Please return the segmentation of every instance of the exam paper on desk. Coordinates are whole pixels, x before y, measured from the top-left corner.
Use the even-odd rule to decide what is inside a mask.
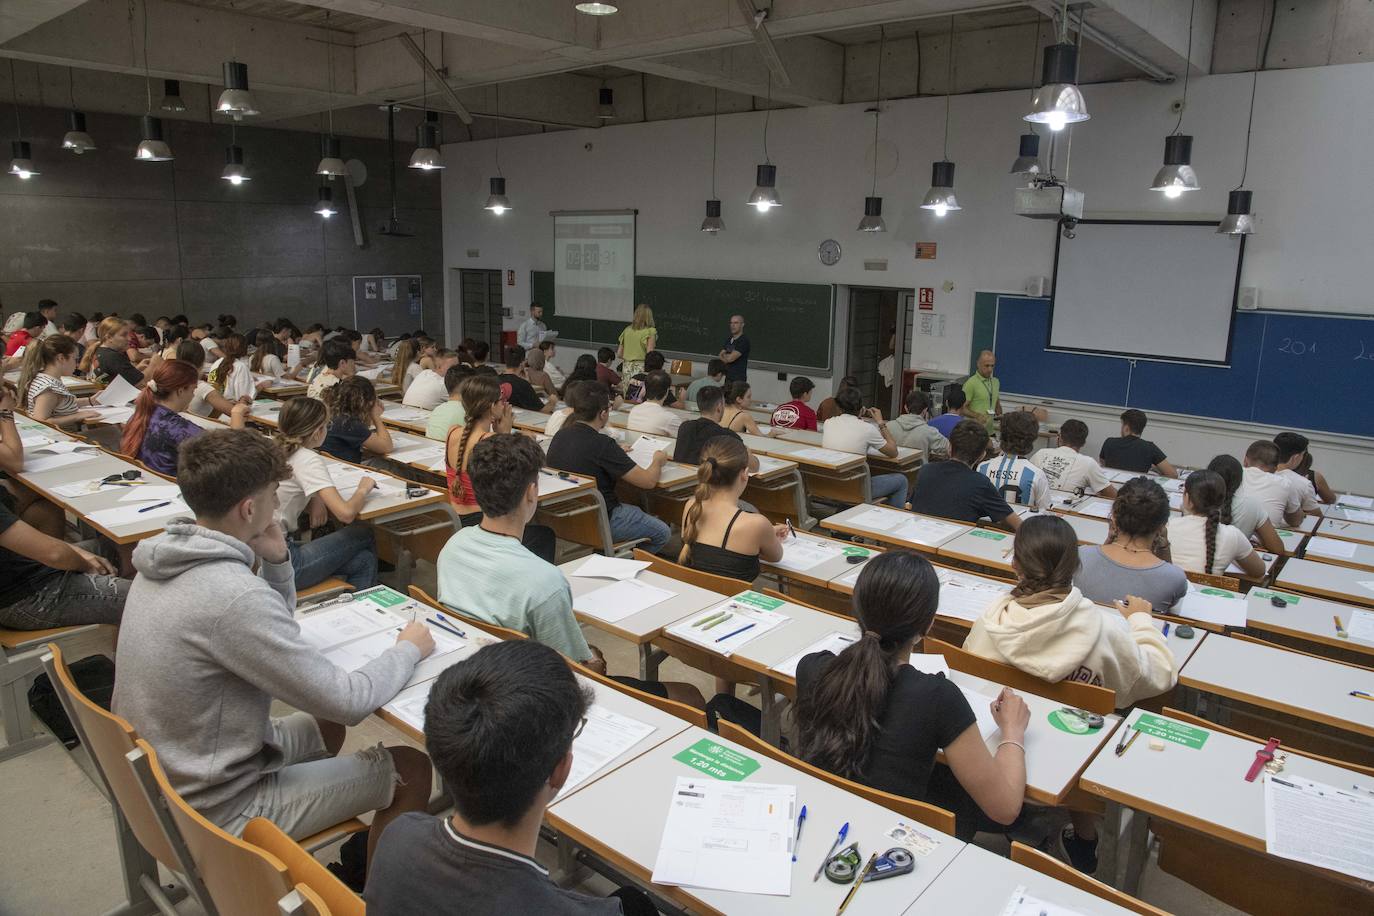
[[[1374,497],[1357,496],[1349,494],[1339,495],[1336,503],[1339,505],[1363,509],[1374,509]]]
[[[753,639],[787,622],[791,618],[772,609],[785,603],[751,591],[739,595],[668,627],[665,633],[702,646],[727,657]],[[699,625],[717,614],[727,615],[723,622]]]
[[[796,572],[805,572],[843,555],[843,547],[828,541],[799,535],[795,535],[783,540],[784,556],[770,565]]]
[[[1276,856],[1329,869],[1367,881],[1374,881],[1374,791],[1366,787],[1336,787],[1291,774],[1274,775],[1266,773],[1264,777],[1265,833],[1267,851]]]
[[[986,695],[960,684],[956,684],[964,695],[975,715],[981,737],[986,741],[994,735],[998,733],[1000,729],[992,715],[991,708],[991,703],[995,701],[996,697]]]
[[[559,793],[565,795],[596,774],[610,762],[655,731],[655,727],[629,716],[616,713],[599,705],[592,705],[587,712],[586,724],[572,744],[573,763],[567,780]]]
[[[671,454],[674,444],[671,440],[667,440],[641,435],[634,443],[628,453],[629,457],[641,468],[649,468],[655,453],[661,451]]]
[[[1308,541],[1306,550],[1308,554],[1315,554],[1327,557],[1341,559],[1353,559],[1358,545],[1354,542],[1319,536],[1313,536]]]
[[[324,650],[323,654],[337,665],[351,672],[361,668],[395,646],[401,626],[370,634]],[[431,624],[425,623],[435,643],[435,650],[417,664],[405,686],[409,687],[435,678],[454,661],[451,655],[468,647],[469,641]]]
[[[140,503],[116,506],[90,512],[85,515],[86,519],[96,524],[108,528],[163,519],[180,514],[188,515],[192,514],[185,502],[178,498],[167,501],[167,505],[150,504],[145,506]]]
[[[1057,904],[1042,900],[1029,894],[1025,886],[1018,886],[1011,896],[1002,912],[1001,916],[1086,916],[1079,911]]]
[[[613,623],[673,598],[674,592],[631,579],[626,579],[594,590],[574,598],[574,609],[608,623]]]
[[[541,470],[538,480],[538,495],[541,497],[576,488],[581,485],[581,481],[574,479],[564,479],[554,473]]]
[[[982,580],[956,572],[941,568],[936,570],[941,586],[937,613],[950,617],[954,617],[972,622],[980,618],[989,605],[1011,591],[1011,585]]]
[[[592,554],[570,575],[580,578],[603,578],[619,580],[633,579],[641,572],[651,566],[651,562],[624,559]]]
[[[834,631],[794,655],[771,669],[781,674],[795,678],[800,661],[808,655],[818,652],[827,651],[838,656],[844,649],[858,641],[858,635],[852,632],[846,633],[838,631]]]
[[[1350,639],[1374,643],[1374,611],[1358,609],[1352,611],[1349,621],[1345,628]]]
[[[1215,624],[1234,627],[1244,627],[1248,621],[1247,602],[1245,597],[1225,590],[1207,587],[1196,587],[1190,583],[1186,594],[1173,613],[1178,616]]]
[[[374,633],[397,629],[412,620],[411,616],[402,617],[368,602],[347,601],[302,615],[297,618],[302,637],[313,646],[321,651]]]
[[[727,782],[678,776],[652,875],[653,883],[730,891],[785,896],[790,894],[792,873],[791,850],[796,804],[796,786]]]

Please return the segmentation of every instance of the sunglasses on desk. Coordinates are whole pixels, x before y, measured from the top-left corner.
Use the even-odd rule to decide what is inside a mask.
[[[109,475],[100,481],[100,486],[131,486],[142,485],[146,483],[142,478],[142,470],[132,469],[121,473]]]

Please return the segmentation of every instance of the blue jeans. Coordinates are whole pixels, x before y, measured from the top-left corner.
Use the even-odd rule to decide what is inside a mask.
[[[287,541],[295,576],[296,589],[308,588],[336,575],[344,579],[357,590],[377,585],[378,564],[372,527],[356,523],[303,544],[292,537]]]
[[[904,508],[907,499],[908,489],[908,480],[903,474],[877,474],[871,477],[871,495],[874,502],[885,499],[887,505],[897,508]]]
[[[616,506],[609,514],[610,527],[613,540],[619,542],[641,538],[648,538],[647,548],[649,552],[657,554],[667,545],[671,534],[670,528],[666,523],[636,507],[622,503]]]

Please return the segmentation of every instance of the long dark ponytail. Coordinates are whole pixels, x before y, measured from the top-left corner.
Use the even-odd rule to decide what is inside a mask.
[[[697,537],[697,531],[704,505],[715,489],[727,487],[737,482],[741,474],[747,470],[749,453],[740,440],[730,436],[718,436],[711,439],[702,447],[697,472],[697,482],[690,505],[685,512],[682,523],[682,548],[678,561],[682,565],[689,564],[692,547]]]
[[[855,586],[853,608],[863,635],[826,666],[821,676],[798,693],[795,709],[802,759],[844,778],[857,779],[863,774],[880,727],[878,717],[885,704],[902,655],[929,629],[939,604],[939,580],[928,559],[910,550],[891,550],[868,561]]]
[[[1243,482],[1243,468],[1238,459],[1228,454],[1215,456],[1209,464],[1206,470],[1217,473],[1222,479],[1225,489],[1225,494],[1220,519],[1223,524],[1232,524],[1232,516],[1235,496]]]
[[[1223,522],[1223,511],[1229,521],[1228,487],[1220,474],[1209,470],[1197,470],[1190,474],[1184,484],[1184,491],[1190,502],[1194,513],[1205,517],[1205,563],[1203,572],[1209,575],[1213,573],[1218,528]]]

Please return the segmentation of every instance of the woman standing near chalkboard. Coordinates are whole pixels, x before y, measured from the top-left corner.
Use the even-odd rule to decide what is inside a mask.
[[[625,327],[620,334],[617,355],[624,363],[619,375],[625,380],[644,371],[644,361],[648,353],[655,349],[657,332],[652,311],[646,304],[641,304],[636,307],[631,324]]]

